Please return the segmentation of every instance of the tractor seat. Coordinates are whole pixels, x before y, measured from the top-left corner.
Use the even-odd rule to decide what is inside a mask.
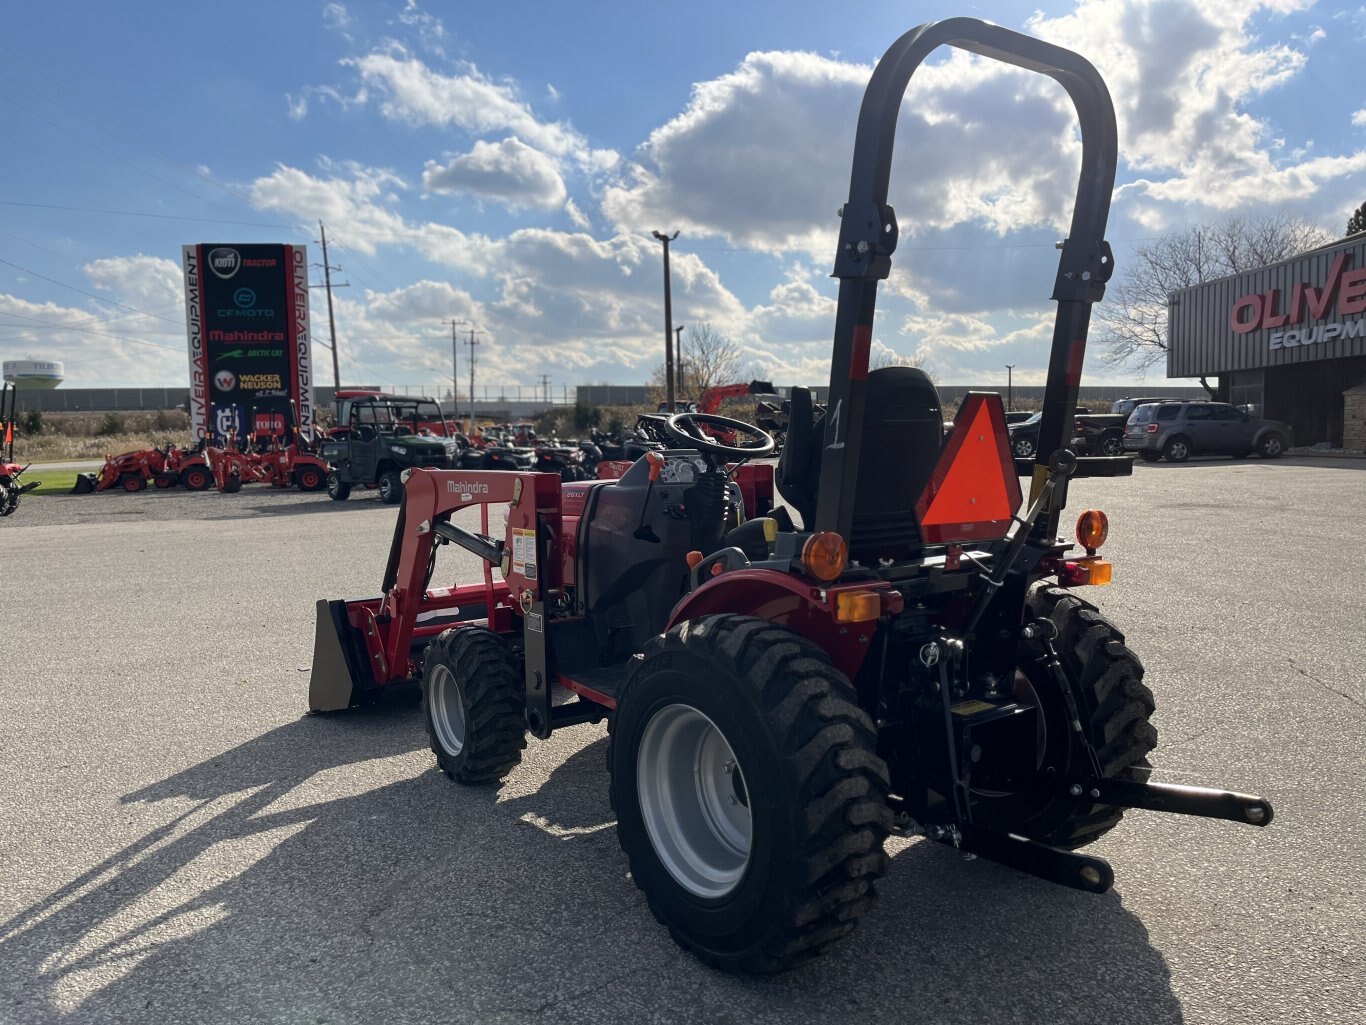
[[[919,368],[895,366],[876,369],[868,374],[860,465],[855,490],[855,509],[849,546],[851,558],[865,563],[906,557],[923,543],[913,510],[939,455],[943,439],[943,422],[938,393],[931,379]],[[777,491],[800,516],[804,530],[813,530],[824,447],[824,415],[814,416],[810,390],[794,387],[791,398],[787,438],[776,472]]]

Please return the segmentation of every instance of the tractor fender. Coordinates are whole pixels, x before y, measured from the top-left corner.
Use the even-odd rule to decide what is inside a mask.
[[[786,626],[815,642],[828,653],[835,667],[851,679],[855,678],[868,651],[878,624],[876,620],[844,624],[835,621],[830,594],[836,589],[822,587],[791,574],[768,569],[737,569],[720,574],[687,595],[673,609],[666,630],[687,621],[718,613],[752,616]]]

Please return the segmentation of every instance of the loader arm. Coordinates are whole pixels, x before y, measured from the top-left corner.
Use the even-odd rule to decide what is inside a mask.
[[[319,601],[309,705],[313,711],[335,710],[373,701],[387,688],[415,681],[420,669],[421,653],[431,639],[457,623],[484,623],[501,633],[513,630],[515,616],[544,602],[548,594],[560,591],[560,548],[561,508],[558,476],[549,474],[415,469],[409,472],[378,597]],[[453,587],[431,587],[435,550],[441,544],[454,544],[481,559],[482,582]],[[507,506],[507,525],[496,538],[489,535],[489,505]],[[480,508],[479,531],[452,521],[456,513],[476,507]]]
[[[922,25],[898,39],[875,67],[863,101],[857,125],[849,197],[844,208],[833,276],[840,279],[823,455],[815,529],[850,536],[863,434],[868,368],[878,281],[888,276],[898,236],[896,216],[887,195],[897,120],[911,76],[934,49],[947,44],[1051,77],[1065,87],[1077,110],[1082,140],[1081,166],[1069,237],[1064,241],[1052,298],[1058,302],[1034,476],[1036,491],[1046,476],[1049,456],[1067,443],[1077,397],[1092,303],[1101,300],[1114,260],[1104,236],[1117,160],[1117,134],[1113,106],[1104,82],[1089,61],[1065,49],[975,19],[957,18]],[[1051,537],[1056,533],[1061,500],[1035,525],[1036,537]]]

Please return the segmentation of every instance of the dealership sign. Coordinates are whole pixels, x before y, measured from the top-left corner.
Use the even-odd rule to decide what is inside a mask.
[[[1267,331],[1267,344],[1271,351],[1315,345],[1340,339],[1357,339],[1366,337],[1366,321],[1357,316],[1366,311],[1366,268],[1347,269],[1352,253],[1345,251],[1336,254],[1323,285],[1318,288],[1304,281],[1296,282],[1287,295],[1280,288],[1244,294],[1235,300],[1229,313],[1228,326],[1237,336],[1257,331]]]
[[[288,438],[294,426],[310,434],[313,420],[308,309],[306,248],[302,246],[271,244],[214,245],[200,244],[183,246],[191,390],[191,426],[196,438],[208,436],[222,442],[229,434],[262,433]]]

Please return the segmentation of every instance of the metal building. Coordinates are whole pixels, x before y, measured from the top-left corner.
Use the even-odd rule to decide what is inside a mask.
[[[1366,234],[1360,234],[1283,262],[1206,283],[1173,293],[1169,307],[1168,377],[1218,377],[1219,398],[1247,408],[1255,414],[1291,423],[1297,445],[1325,443],[1341,448],[1344,436],[1344,393],[1366,383]]]

